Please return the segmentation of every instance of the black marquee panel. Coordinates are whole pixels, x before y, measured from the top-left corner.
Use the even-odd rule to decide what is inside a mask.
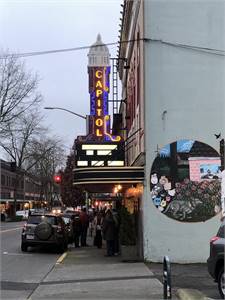
[[[143,182],[144,178],[144,168],[142,167],[93,167],[91,168],[80,168],[74,169],[74,180],[73,184],[76,185],[101,184],[114,183],[120,182],[121,183],[139,183]]]

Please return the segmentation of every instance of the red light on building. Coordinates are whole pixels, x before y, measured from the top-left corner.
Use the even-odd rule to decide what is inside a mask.
[[[54,182],[58,184],[61,183],[61,175],[54,175]]]

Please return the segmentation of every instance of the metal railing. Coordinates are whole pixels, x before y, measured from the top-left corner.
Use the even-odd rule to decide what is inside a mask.
[[[164,256],[163,265],[163,299],[172,299],[171,286],[171,270],[169,258],[168,256]]]

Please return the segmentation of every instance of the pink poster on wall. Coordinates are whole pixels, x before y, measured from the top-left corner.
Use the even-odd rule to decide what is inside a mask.
[[[207,179],[218,179],[220,176],[220,170],[221,162],[219,158],[218,157],[214,158],[212,157],[206,158],[208,157],[191,157],[187,160],[189,160],[189,164],[190,180],[193,181],[199,181]]]

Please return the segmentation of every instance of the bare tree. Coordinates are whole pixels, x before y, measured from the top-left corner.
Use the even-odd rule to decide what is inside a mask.
[[[75,157],[74,153],[71,153],[71,155],[67,156],[66,166],[63,171],[62,174],[61,190],[62,200],[65,205],[71,207],[75,207],[79,205],[85,205],[85,200],[84,193],[81,188],[79,188],[73,185],[74,179],[73,170],[75,166]]]
[[[18,117],[35,104],[39,103],[42,99],[41,95],[37,92],[38,82],[38,77],[35,73],[34,75],[30,72],[25,69],[25,65],[23,61],[17,57],[13,55],[5,54],[0,60],[0,136],[10,133],[8,131],[8,126]]]
[[[25,173],[31,169],[35,163],[34,161],[30,165],[31,158],[37,154],[34,151],[33,145],[34,139],[41,135],[46,130],[40,126],[41,117],[36,106],[32,108],[35,109],[35,113],[33,110],[29,109],[29,115],[28,112],[22,114],[12,123],[7,123],[6,129],[8,133],[5,137],[0,139],[0,146],[5,150],[12,162],[14,162],[16,167],[15,177],[14,192],[14,214],[16,213],[16,209],[17,193],[19,184],[21,180],[25,175]]]
[[[36,162],[30,171],[38,177],[41,183],[41,187],[40,200],[42,201],[43,199],[47,200],[51,207],[54,198],[54,194],[59,195],[60,191],[53,179],[53,178],[56,173],[63,165],[65,160],[64,149],[61,143],[57,137],[50,138],[48,137],[43,137],[39,140],[34,141],[33,146],[37,156],[36,158],[35,154],[31,160],[32,161]],[[31,161],[29,165],[32,165]]]

